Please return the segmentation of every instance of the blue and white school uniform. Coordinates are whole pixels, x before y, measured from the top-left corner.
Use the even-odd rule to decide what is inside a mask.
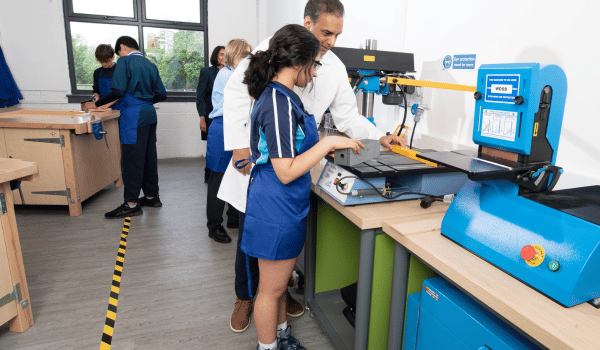
[[[252,156],[253,167],[248,191],[246,212],[241,250],[249,256],[267,260],[284,260],[298,257],[304,245],[306,226],[306,218],[308,214],[311,178],[308,172],[288,184],[283,184],[278,178],[269,159],[276,158],[293,158],[313,147],[319,140],[314,116],[307,114],[298,95],[280,83],[270,82],[254,105],[251,116],[250,148]]]
[[[232,157],[232,151],[224,151],[223,123],[223,110],[224,90],[227,83],[234,70],[231,66],[225,66],[218,73],[213,86],[212,99],[212,103],[213,109],[208,117],[211,121],[211,125],[208,131],[207,140],[206,165],[212,171],[224,173]]]

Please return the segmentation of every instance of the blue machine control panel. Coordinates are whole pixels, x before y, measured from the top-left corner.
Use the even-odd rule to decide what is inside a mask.
[[[529,156],[531,152],[532,142],[536,137],[547,138],[552,148],[557,149],[564,108],[567,82],[565,74],[560,67],[553,65],[544,66],[537,63],[520,63],[518,64],[495,64],[481,65],[478,73],[477,96],[474,119],[473,140],[476,144]],[[549,133],[542,134],[537,132],[535,116],[541,107],[540,94],[545,86],[562,87],[552,97],[552,106],[557,111],[550,110],[550,120],[554,125],[548,127]]]

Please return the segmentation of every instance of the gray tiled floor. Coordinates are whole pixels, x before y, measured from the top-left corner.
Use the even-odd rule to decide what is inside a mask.
[[[204,159],[176,159],[159,161],[162,208],[146,208],[143,216],[132,218],[125,260],[112,349],[256,349],[256,335],[253,323],[246,332],[237,335],[229,330],[229,320],[235,299],[233,288],[236,232],[230,232],[234,242],[226,245],[215,242],[207,237],[205,209],[206,191],[203,176]],[[6,326],[0,327],[0,349],[98,349],[104,324],[112,277],[123,220],[104,220],[103,213],[112,209],[122,202],[122,190],[110,186],[83,203],[83,216],[71,218],[66,207],[17,207],[17,218],[35,325],[22,334],[9,332]],[[300,318],[290,320],[294,334],[308,349],[334,349],[315,321],[306,314]]]

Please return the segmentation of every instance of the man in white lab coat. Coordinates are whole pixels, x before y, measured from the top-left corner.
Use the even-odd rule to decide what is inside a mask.
[[[355,95],[349,83],[346,68],[339,58],[328,49],[334,46],[337,38],[342,33],[344,8],[339,0],[309,0],[305,8],[304,26],[312,32],[321,42],[321,67],[316,78],[304,89],[295,86],[294,90],[300,97],[306,110],[314,116],[318,125],[325,111],[329,108],[337,129],[356,139],[378,139],[384,147],[391,148],[392,143],[406,145],[405,140],[395,135],[386,136],[363,116],[359,115]],[[247,87],[243,82],[244,73],[250,60],[246,58],[240,63],[227,84],[224,94],[224,136],[225,150],[233,150],[233,156],[219,190],[218,197],[233,206],[240,211],[240,226],[238,240],[236,262],[236,280],[235,287],[237,299],[230,325],[233,332],[242,332],[249,326],[252,301],[258,285],[258,268],[256,259],[246,256],[240,249],[246,205],[246,195],[250,174],[251,164],[244,160],[250,158],[248,121],[250,116],[251,102]],[[288,303],[287,312],[289,316],[298,317],[304,313],[303,307],[287,293],[287,298]],[[254,52],[268,49],[270,37],[255,48]],[[237,161],[248,164],[241,168],[234,166]]]

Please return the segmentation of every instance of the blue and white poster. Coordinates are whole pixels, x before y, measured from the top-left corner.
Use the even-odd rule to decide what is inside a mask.
[[[520,74],[508,74],[504,75],[494,74],[490,74],[486,76],[486,82],[485,101],[488,102],[507,103],[514,104],[515,97],[518,96],[520,78]]]
[[[476,55],[474,54],[470,54],[468,55],[454,55],[453,62],[453,69],[475,69]]]
[[[463,54],[459,55],[446,55],[443,60],[443,65],[445,69],[475,69],[476,58],[476,54]]]

